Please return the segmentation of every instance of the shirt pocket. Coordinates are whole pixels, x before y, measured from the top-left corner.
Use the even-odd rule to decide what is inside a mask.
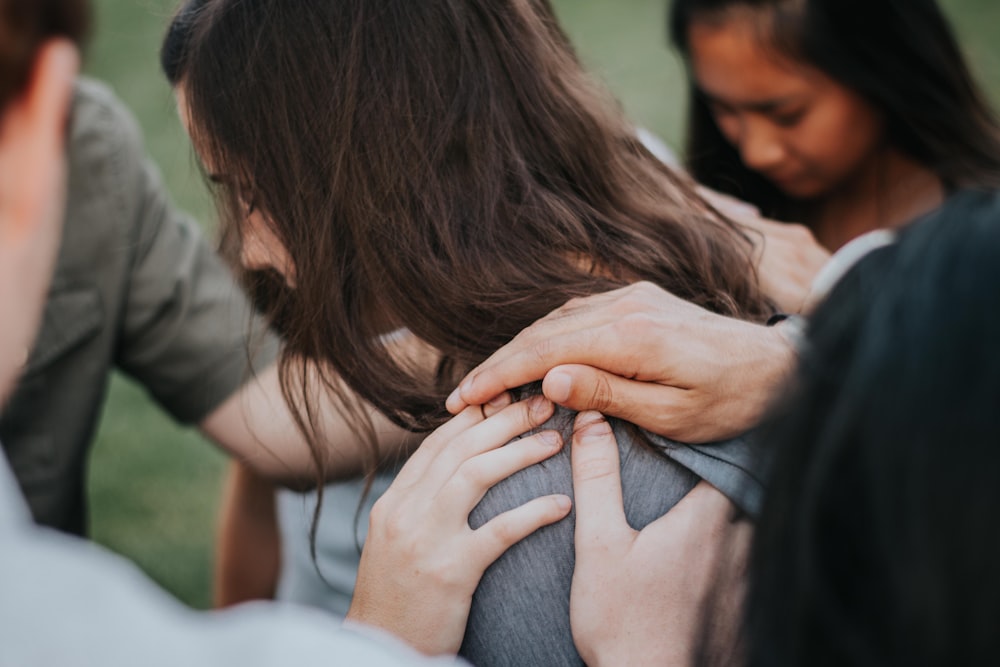
[[[49,296],[45,307],[41,329],[25,368],[25,378],[40,372],[79,346],[96,336],[101,330],[104,317],[102,300],[98,291],[95,287],[78,287],[54,291]]]

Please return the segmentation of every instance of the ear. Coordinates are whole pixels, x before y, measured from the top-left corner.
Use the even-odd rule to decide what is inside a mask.
[[[74,82],[79,66],[79,54],[71,42],[62,39],[49,41],[39,50],[26,90],[5,109],[0,124],[0,238],[14,241],[61,215],[65,175],[64,158],[66,123]]]

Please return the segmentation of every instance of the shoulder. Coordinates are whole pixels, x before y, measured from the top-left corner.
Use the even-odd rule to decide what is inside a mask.
[[[134,237],[142,220],[142,211],[148,195],[146,186],[148,164],[141,130],[135,117],[107,85],[91,79],[80,77],[75,86],[68,146],[69,176],[65,233],[68,241],[81,234],[94,238],[104,235]]]
[[[142,183],[146,159],[141,129],[136,119],[126,106],[107,85],[94,80],[81,77],[76,83],[73,103],[70,135],[68,144],[70,200],[77,210],[88,210],[90,203],[104,204],[100,208],[113,207],[105,214],[117,219],[127,219],[141,203]]]
[[[142,136],[137,121],[125,105],[108,86],[95,80],[81,77],[76,82],[72,113],[72,124],[69,144],[71,158],[83,153],[97,157],[124,151],[141,155],[143,150]]]

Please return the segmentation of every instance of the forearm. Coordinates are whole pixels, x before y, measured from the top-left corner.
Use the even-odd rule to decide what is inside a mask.
[[[282,396],[277,365],[266,369],[225,402],[201,423],[202,429],[209,437],[260,475],[269,479],[299,485],[317,483],[316,467],[310,445],[296,423],[294,414]],[[321,453],[323,464],[323,478],[327,481],[354,477],[366,471],[366,462],[371,461],[371,445],[363,433],[356,432],[344,416],[344,409],[337,399],[317,387],[311,397],[320,418],[319,429],[324,449]],[[409,454],[419,443],[420,437],[396,426],[371,407],[365,410],[373,425],[380,456],[384,459]]]
[[[272,599],[276,591],[281,565],[280,535],[277,522],[273,484],[238,463],[232,463],[229,469],[222,502],[217,540],[214,579],[214,605],[221,608],[252,600]]]

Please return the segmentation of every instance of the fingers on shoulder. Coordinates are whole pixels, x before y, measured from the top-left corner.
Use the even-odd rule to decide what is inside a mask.
[[[516,440],[507,445],[466,460],[459,468],[452,479],[450,486],[460,494],[454,500],[471,510],[491,487],[523,469],[540,462],[554,455],[562,449],[562,439],[559,433],[554,431],[544,431],[532,436]]]
[[[457,441],[469,443],[468,452],[473,453],[481,450],[474,443],[501,444],[544,423],[554,413],[554,405],[542,396],[534,397],[513,404],[508,393],[502,392],[488,405],[470,405],[431,434],[421,447],[422,451],[437,454]],[[498,438],[503,441],[495,442]]]
[[[498,515],[475,531],[476,543],[475,551],[478,558],[487,565],[495,560],[512,546],[540,528],[558,521],[567,516],[572,506],[570,498],[564,495],[551,495],[534,499],[516,508]]]
[[[587,411],[579,413],[574,424],[572,465],[575,486],[579,487],[601,481],[610,480],[617,485],[620,474],[617,441],[611,426],[599,412]]]

